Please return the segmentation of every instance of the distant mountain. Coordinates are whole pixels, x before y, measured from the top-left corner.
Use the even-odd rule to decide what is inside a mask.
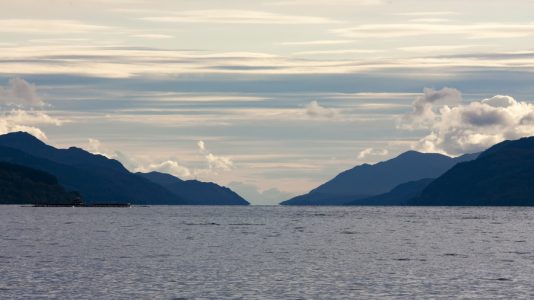
[[[64,188],[60,185],[55,177],[45,172],[14,164],[4,162],[0,162],[0,204],[37,204],[41,203],[54,204],[72,204],[79,195],[72,192],[66,192]]]
[[[41,157],[51,161],[67,165],[76,166],[82,166],[87,165],[93,167],[116,170],[122,172],[127,171],[120,162],[101,155],[96,155],[76,147],[71,147],[67,149],[58,149],[46,144],[32,135],[25,132],[15,132],[2,135],[0,135],[0,146],[14,148],[36,157]]]
[[[247,201],[227,187],[223,187],[213,183],[202,182],[195,180],[189,180],[185,181],[168,174],[156,172],[152,172],[148,173],[136,173],[140,176],[160,185],[189,203],[193,203],[196,205],[250,205]]]
[[[0,161],[9,162],[41,170],[54,175],[65,188],[78,191],[87,203],[107,203],[128,202],[134,204],[187,204],[184,200],[160,186],[140,176],[131,173],[122,166],[118,161],[107,158],[101,155],[95,155],[78,148],[57,149],[44,143],[31,135],[23,132],[0,135]]]
[[[534,136],[514,141],[505,141],[494,146],[484,152],[475,160],[459,164],[435,180],[424,189],[420,196],[409,202],[410,205],[470,205],[501,206],[505,205],[530,206],[534,205]]]
[[[341,195],[331,194],[315,193],[311,192],[307,194],[294,197],[286,201],[280,203],[280,205],[306,206],[319,206],[340,205],[344,205],[357,199],[364,199],[370,197],[370,195]]]
[[[346,205],[373,205],[377,206],[390,205],[394,206],[401,205],[408,205],[409,201],[416,197],[420,195],[421,193],[434,179],[431,178],[421,179],[422,180],[413,181],[401,184],[394,188],[390,191],[386,193],[366,198],[356,200],[346,203]]]
[[[400,184],[420,180],[426,178],[435,178],[439,176],[459,162],[468,161],[474,159],[477,154],[466,155],[456,158],[452,158],[444,155],[433,153],[422,153],[414,151],[408,151],[392,159],[372,165],[364,164],[343,172],[338,175],[333,179],[304,195],[296,197],[281,203],[283,205],[340,205],[352,201],[386,193]]]

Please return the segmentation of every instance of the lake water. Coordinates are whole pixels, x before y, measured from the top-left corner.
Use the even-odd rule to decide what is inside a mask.
[[[145,207],[119,208],[40,208],[1,206],[0,214],[0,298],[153,299],[339,299],[362,298],[530,298],[534,297],[534,238],[534,208],[423,208],[389,207]]]

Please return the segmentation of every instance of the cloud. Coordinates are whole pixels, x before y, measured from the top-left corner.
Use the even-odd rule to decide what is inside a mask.
[[[3,56],[0,60],[0,74],[49,74],[76,75],[109,78],[126,78],[134,76],[143,76],[156,75],[160,76],[182,74],[239,74],[246,73],[269,74],[282,74],[335,73],[337,67],[346,68],[348,63],[304,60],[297,60],[266,53],[244,52],[211,52],[199,50],[172,50],[157,48],[152,48],[58,45],[32,45],[34,46],[0,47]]]
[[[534,53],[530,51],[507,53],[479,53],[447,56],[379,58],[370,53],[356,59],[348,60],[338,59],[354,50],[358,52],[374,52],[366,49],[333,50],[334,54],[326,55],[332,51],[308,51],[308,55],[324,55],[320,58],[308,59],[279,56],[267,53],[249,52],[215,52],[196,50],[172,50],[161,48],[115,47],[92,45],[66,45],[59,42],[53,45],[49,44],[13,46],[0,46],[1,55],[0,62],[0,75],[9,76],[14,74],[48,75],[77,76],[104,78],[126,78],[145,77],[173,78],[177,75],[226,75],[261,74],[270,76],[294,74],[311,74],[315,76],[327,74],[357,74],[399,77],[405,78],[409,76],[427,80],[429,72],[434,76],[449,77],[456,74],[465,74],[470,71],[480,72],[490,68],[501,71],[532,71],[534,67]],[[436,71],[446,68],[447,72]]]
[[[395,13],[394,15],[405,16],[423,16],[421,17],[436,16],[455,15],[459,14],[457,12],[449,11],[419,11],[417,12]]]
[[[339,111],[335,109],[331,108],[327,108],[322,106],[316,101],[312,101],[305,107],[305,111],[308,116],[314,118],[324,118],[331,119],[336,117],[339,115]]]
[[[277,205],[281,202],[285,200],[290,199],[296,195],[291,193],[281,191],[276,188],[272,188],[264,190],[260,190],[256,185],[239,182],[234,181],[226,185],[244,198],[249,201],[253,204],[266,205]]]
[[[89,152],[105,156],[108,158],[117,160],[121,162],[127,169],[132,170],[136,170],[139,168],[141,168],[140,163],[122,152],[111,149],[103,144],[100,140],[92,138],[88,138],[88,143],[86,148]]]
[[[29,83],[23,79],[19,78],[14,78],[9,80],[7,87],[0,87],[0,104],[13,105],[36,106],[40,106],[44,104],[42,98],[38,96],[35,85]]]
[[[379,53],[383,52],[383,50],[363,49],[339,49],[335,50],[324,50],[304,51],[292,53],[295,55],[323,55],[342,54],[366,54]]]
[[[368,148],[367,148],[361,151],[360,151],[357,157],[360,160],[364,159],[370,156],[385,156],[389,154],[389,151],[386,149],[378,150],[380,149]]]
[[[223,156],[218,156],[210,153],[203,141],[198,141],[197,146],[207,165],[207,168],[191,168],[174,159],[162,159],[154,158],[148,159],[129,156],[119,151],[114,150],[106,146],[99,139],[89,138],[86,147],[87,150],[93,153],[103,155],[111,159],[115,159],[121,162],[126,168],[135,172],[147,172],[156,171],[171,174],[182,179],[188,179],[202,177],[212,175],[216,175],[220,171],[228,171],[233,169],[233,163],[230,158]]]
[[[0,87],[0,103],[6,106],[0,108],[0,134],[19,131],[24,131],[33,135],[42,140],[47,140],[46,134],[36,126],[47,125],[60,126],[65,122],[53,117],[42,111],[31,109],[34,107],[40,107],[46,104],[37,93],[35,85],[31,84],[24,80],[19,78],[9,79],[7,87]],[[13,109],[13,106],[18,107]]]
[[[5,133],[21,131],[27,132],[42,140],[47,140],[46,134],[36,126],[41,125],[51,125],[60,126],[63,122],[42,112],[34,111],[27,111],[19,109],[14,109],[0,113],[0,134],[5,134]]]
[[[198,141],[197,144],[198,147],[201,152],[205,152],[206,150],[205,144],[204,141]]]
[[[30,111],[19,109],[14,109],[3,113],[3,119],[11,123],[30,125],[50,125],[61,126],[65,121],[52,117],[45,113],[40,111]]]
[[[170,14],[166,13],[158,16],[140,17],[141,20],[154,22],[177,23],[211,23],[234,24],[317,24],[336,23],[336,21],[321,17],[305,16],[285,15],[262,11],[242,10],[221,9],[219,10],[195,10],[183,11]]]
[[[411,19],[410,22],[419,23],[435,23],[448,22],[452,20],[445,18],[418,18],[416,19]]]
[[[312,41],[307,41],[289,42],[285,42],[277,43],[278,45],[293,46],[303,46],[324,45],[329,45],[346,44],[354,42],[353,40],[314,40]]]
[[[503,95],[498,95],[491,98],[453,106],[445,105],[438,109],[427,122],[430,133],[418,141],[414,148],[427,152],[437,152],[452,155],[457,155],[482,151],[495,144],[504,140],[513,139],[534,135],[534,105],[530,103],[516,100],[512,97]],[[416,99],[414,106],[418,103]]]
[[[88,138],[87,150],[92,153],[102,155],[111,159],[115,159],[121,162],[126,168],[135,172],[149,172],[156,171],[171,174],[180,178],[189,178],[193,176],[193,172],[188,168],[184,166],[177,161],[173,160],[167,160],[151,162],[143,162],[133,158],[119,151],[114,150],[104,145],[100,140],[92,138]]]
[[[214,155],[210,153],[206,155],[206,159],[210,168],[210,169],[221,170],[231,170],[233,167],[233,163],[230,158],[227,157],[217,156]]]
[[[472,44],[474,45],[443,45],[421,46],[416,46],[402,47],[398,48],[399,50],[407,52],[428,53],[442,52],[446,52],[450,53],[451,51],[467,49],[468,48],[479,47],[486,46],[484,45],[478,45]]]
[[[99,140],[91,138],[90,139],[89,137],[88,142],[87,150],[95,154],[104,154],[102,153],[101,152],[102,144]]]
[[[74,20],[41,19],[0,19],[0,32],[8,33],[41,34],[48,34],[46,35],[58,34],[62,35],[70,33],[78,33],[103,30],[109,29],[109,27],[89,24]]]
[[[423,91],[423,95],[417,97],[415,101],[412,103],[413,113],[403,116],[402,121],[399,127],[406,129],[426,128],[435,121],[436,115],[434,110],[435,106],[448,104],[453,105],[460,103],[462,100],[462,95],[459,90],[452,88],[445,87],[440,90],[436,90],[429,88],[425,88]]]
[[[207,163],[210,171],[216,171],[220,170],[224,171],[228,171],[233,169],[234,165],[232,161],[229,157],[222,156],[218,156],[213,154],[208,151],[204,142],[205,141],[198,141],[197,144],[200,153],[204,156]]]
[[[136,34],[138,35],[133,35],[132,37],[148,39],[169,39],[174,37],[175,36],[164,34]]]
[[[303,5],[308,7],[309,6],[356,6],[379,5],[385,2],[382,0],[332,0],[328,1],[320,0],[287,0],[283,1],[277,1],[264,3],[268,5],[279,6],[299,6]]]
[[[534,33],[534,23],[482,23],[460,24],[452,24],[448,23],[444,24],[414,23],[401,23],[399,24],[390,23],[386,24],[367,24],[346,28],[334,29],[333,32],[343,37],[350,38],[398,38],[416,36],[430,36],[449,35],[457,37],[461,36],[469,38],[510,38],[530,36]]]
[[[22,125],[16,124],[12,124],[4,120],[0,119],[0,134],[4,134],[12,132],[18,132],[20,131],[29,133],[34,136],[41,140],[46,140],[48,139],[45,133],[40,129],[36,127]]]
[[[137,171],[144,172],[157,171],[166,173],[171,174],[180,178],[189,178],[192,174],[190,170],[186,167],[180,164],[178,161],[168,160],[158,163],[149,164],[148,166],[144,167],[137,168],[136,172]]]

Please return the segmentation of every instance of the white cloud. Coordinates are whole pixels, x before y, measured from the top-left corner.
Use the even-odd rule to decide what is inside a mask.
[[[430,133],[418,141],[415,147],[420,150],[427,152],[437,152],[452,155],[457,155],[482,151],[499,142],[509,139],[517,139],[521,137],[534,135],[534,105],[530,103],[516,100],[509,96],[498,95],[491,98],[453,106],[445,105],[432,115],[432,119],[427,123]]]
[[[109,29],[109,27],[102,26],[84,23],[79,21],[73,20],[42,19],[41,19],[0,19],[0,32],[9,33],[22,33],[26,34],[30,33],[37,34],[58,34],[62,35],[70,33],[78,33],[102,30]]]
[[[342,62],[333,62],[289,59],[266,53],[242,52],[218,52],[178,50],[174,51],[161,51],[164,49],[150,49],[105,47],[93,46],[39,45],[37,46],[1,47],[4,59],[0,61],[0,74],[73,74],[111,78],[125,78],[137,75],[145,75],[156,74],[160,76],[182,74],[197,74],[216,73],[221,74],[244,73],[272,74],[299,73],[329,73],[336,72],[333,68],[348,68],[347,64]],[[75,62],[68,57],[76,57]]]
[[[402,117],[402,121],[399,127],[402,128],[407,129],[426,128],[434,122],[436,117],[435,108],[436,106],[451,105],[459,104],[462,100],[462,95],[459,90],[452,88],[445,87],[440,90],[436,90],[429,88],[425,88],[422,95],[418,96],[412,104],[413,112]]]
[[[3,114],[3,119],[11,123],[17,124],[34,125],[50,125],[61,126],[65,121],[52,117],[44,112],[38,111],[27,110],[17,109],[13,109]]]
[[[278,45],[293,46],[304,46],[325,45],[329,45],[346,44],[354,42],[353,40],[314,40],[312,41],[308,41],[288,42],[284,42],[278,43]]]
[[[10,79],[6,87],[0,87],[0,103],[7,106],[0,109],[0,134],[19,131],[24,131],[33,135],[42,140],[47,140],[46,134],[36,126],[43,125],[49,125],[60,126],[65,122],[53,117],[42,111],[30,109],[27,108],[38,106],[42,106],[45,104],[42,99],[37,93],[35,85],[31,84],[24,80],[19,78]],[[19,108],[12,108],[14,106]]]
[[[229,52],[189,51],[184,50],[166,51],[162,48],[145,48],[109,47],[93,45],[67,45],[59,43],[52,45],[37,45],[10,47],[0,47],[3,58],[0,62],[0,73],[9,76],[13,74],[43,74],[71,75],[110,78],[127,78],[135,76],[146,76],[171,77],[181,74],[256,74],[274,75],[295,74],[368,74],[372,72],[389,72],[394,76],[408,75],[424,77],[430,72],[439,76],[447,77],[470,70],[479,71],[483,68],[490,68],[509,71],[510,69],[529,71],[534,70],[534,58],[531,51],[524,52],[483,53],[465,55],[401,58],[372,57],[370,53],[352,61],[332,59],[331,55],[324,58],[304,59],[279,56],[267,53],[247,52]],[[338,49],[340,58],[346,50]],[[359,52],[366,52],[374,50],[355,49]],[[447,72],[436,71],[446,68]],[[315,54],[328,54],[323,51]]]
[[[283,1],[266,2],[267,5],[280,6],[299,6],[303,5],[308,6],[329,6],[329,7],[338,5],[341,6],[356,6],[379,5],[385,2],[382,0],[332,0],[328,1],[322,0],[287,0]]]
[[[40,106],[44,104],[43,100],[38,96],[35,85],[29,83],[23,79],[19,78],[14,78],[9,80],[7,87],[0,87],[0,104],[15,105]]]
[[[488,46],[486,45],[432,45],[430,46],[416,46],[402,47],[398,48],[399,50],[409,52],[433,53],[438,52],[445,52],[450,53],[451,51],[460,50],[477,47]]]
[[[141,167],[137,168],[136,171],[143,172],[157,171],[166,173],[171,174],[178,177],[182,179],[191,177],[192,173],[188,168],[180,164],[179,162],[171,160],[167,160],[159,163],[154,163],[147,165],[149,166]]]
[[[198,141],[197,144],[198,147],[201,152],[205,152],[206,150],[204,141]]]
[[[383,50],[363,49],[338,49],[336,50],[321,50],[307,51],[303,51],[292,53],[295,55],[323,55],[342,54],[366,54],[379,53],[383,52]]]
[[[210,153],[206,155],[206,159],[210,168],[210,169],[221,170],[231,170],[233,167],[233,163],[231,159],[227,157],[220,156],[216,156],[211,153]]]
[[[17,109],[6,111],[0,114],[0,134],[5,134],[5,133],[21,131],[27,132],[42,140],[47,140],[46,134],[36,126],[41,125],[52,125],[59,126],[63,123],[58,119],[54,118],[42,112],[34,111],[28,111]]]
[[[534,34],[534,23],[482,23],[460,24],[452,24],[448,23],[444,24],[414,23],[389,23],[387,24],[368,24],[345,28],[335,29],[333,32],[341,36],[349,38],[397,38],[415,36],[431,36],[446,35],[461,36],[469,38],[508,38],[528,36]]]
[[[92,153],[96,154],[100,154],[106,156],[110,157],[109,156],[102,152],[102,144],[100,140],[90,138],[89,137],[88,142],[87,150]]]
[[[436,16],[455,15],[459,14],[457,12],[449,11],[417,11],[419,12],[415,12],[397,13],[393,15],[408,16],[423,16],[421,17]]]
[[[182,179],[192,177],[192,171],[175,160],[168,160],[149,162],[143,162],[133,158],[119,151],[114,150],[104,145],[100,140],[92,138],[88,138],[87,150],[92,153],[102,155],[111,159],[115,159],[121,162],[126,168],[135,172],[149,172],[156,171],[171,174]]]
[[[174,37],[175,36],[164,34],[138,34],[136,35],[131,36],[134,37],[148,39],[169,39]]]
[[[12,124],[4,120],[0,119],[0,134],[4,134],[12,132],[18,132],[20,131],[29,133],[34,136],[41,140],[46,140],[48,139],[45,133],[40,129],[36,127],[16,124]]]
[[[228,157],[222,156],[218,156],[211,153],[209,151],[206,147],[204,141],[198,141],[197,144],[199,151],[205,158],[208,165],[210,171],[214,171],[215,172],[219,170],[226,171],[232,170],[234,166],[232,160]]]
[[[154,22],[179,23],[212,23],[235,24],[315,24],[336,23],[336,21],[322,17],[306,16],[285,15],[262,11],[244,10],[218,9],[220,10],[195,10],[183,11],[170,14],[166,13],[161,15],[145,17],[139,18],[142,20]]]
[[[335,109],[331,108],[327,108],[322,106],[316,101],[312,101],[305,107],[305,111],[308,116],[314,118],[324,118],[331,119],[336,117],[339,115],[339,111]]]
[[[442,18],[416,18],[418,19],[414,19],[410,20],[410,22],[419,23],[436,23],[447,22],[451,21],[450,19]]]
[[[207,165],[207,168],[190,168],[174,159],[164,159],[152,158],[147,160],[146,158],[131,157],[119,151],[114,150],[106,146],[99,139],[89,138],[86,147],[87,150],[93,153],[103,155],[111,159],[115,159],[121,162],[126,168],[135,172],[147,172],[156,171],[171,174],[182,179],[188,179],[202,177],[210,175],[216,175],[220,171],[228,171],[233,169],[233,161],[228,157],[211,154],[203,141],[198,141],[197,146]]]
[[[389,154],[389,151],[386,149],[381,149],[383,150],[371,148],[367,148],[361,151],[360,151],[357,157],[360,160],[364,159],[370,156],[385,156]]]
[[[121,152],[111,149],[103,144],[99,139],[89,138],[88,141],[87,150],[92,153],[102,155],[108,157],[106,158],[115,159],[119,161],[128,169],[135,170],[140,167],[140,163]]]

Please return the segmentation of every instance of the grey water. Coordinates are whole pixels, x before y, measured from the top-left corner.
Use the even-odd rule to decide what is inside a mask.
[[[392,298],[534,298],[534,240],[531,233],[534,228],[534,208],[477,208],[369,207],[209,207],[178,206],[117,208],[34,208],[3,205],[0,209],[0,298],[151,299],[340,299],[363,298],[385,299]]]

